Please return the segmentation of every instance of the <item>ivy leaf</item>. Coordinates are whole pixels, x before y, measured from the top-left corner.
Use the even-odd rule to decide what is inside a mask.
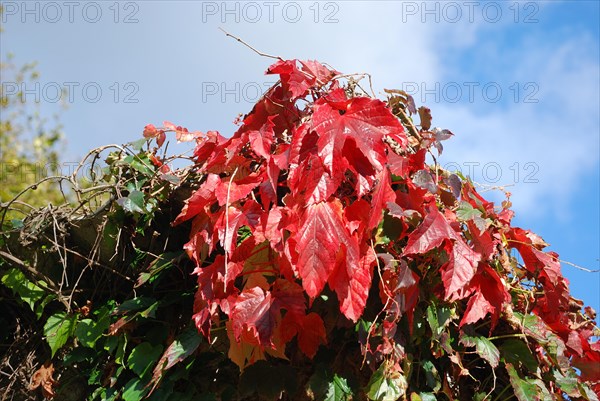
[[[503,360],[507,363],[518,366],[521,364],[527,368],[530,372],[535,373],[537,369],[538,363],[525,342],[516,338],[511,338],[504,341],[499,347]]]
[[[418,394],[413,392],[414,393],[411,393],[410,401],[437,401],[437,399],[433,393],[426,393],[422,392]]]
[[[143,342],[135,347],[131,352],[127,360],[127,366],[141,378],[150,370],[151,365],[158,360],[162,353],[163,349],[162,345],[158,344],[154,346],[148,342]]]
[[[347,140],[352,140],[357,150],[361,152],[376,170],[380,170],[386,162],[385,146],[383,140],[384,136],[389,136],[404,146],[408,143],[402,125],[383,101],[362,97],[355,97],[343,102],[329,103],[323,102],[315,106],[315,110],[312,118],[313,128],[319,135],[317,145],[319,154],[330,173],[336,174],[336,166],[341,162],[342,150]]]
[[[473,250],[458,236],[449,252],[449,259],[447,263],[443,265],[440,269],[445,290],[445,299],[453,301],[464,298],[466,294],[467,286],[475,274],[481,255]]]
[[[537,401],[542,400],[539,387],[530,380],[525,380],[521,378],[512,364],[508,363],[505,365],[509,375],[510,382],[513,388],[515,395],[519,401]]]
[[[132,190],[128,196],[117,199],[117,203],[126,211],[132,213],[136,212],[139,213],[144,213],[145,209],[145,198],[143,192],[136,190]]]
[[[463,331],[460,335],[458,342],[468,347],[474,346],[478,355],[489,363],[492,368],[496,368],[499,363],[500,354],[498,349],[488,338],[481,336],[473,336],[469,335]]]
[[[99,315],[97,322],[92,319],[83,319],[78,323],[74,333],[79,342],[86,347],[93,348],[99,338],[101,338],[102,334],[108,330],[110,323],[109,311],[105,308]]]
[[[440,268],[446,293],[445,300],[457,300],[464,297],[463,291],[475,274],[478,263],[481,258],[480,254],[472,250],[454,230],[443,215],[439,212],[435,204],[430,204],[427,215],[419,227],[410,234],[407,244],[402,255],[422,254],[439,247],[445,241],[453,240],[451,244],[446,247],[449,254],[449,261]]]
[[[328,384],[327,392],[325,395],[324,401],[348,401],[352,399],[352,392],[348,384],[346,379],[335,374],[332,381]]]
[[[457,218],[461,221],[465,221],[470,220],[476,217],[481,217],[482,213],[480,210],[476,209],[469,203],[465,201],[461,201],[457,210],[456,209],[456,214]]]
[[[275,327],[277,317],[275,308],[272,308],[273,304],[273,299],[270,291],[265,292],[261,287],[253,287],[253,288],[245,290],[237,297],[231,309],[230,318],[234,335],[238,343],[244,334],[244,340],[255,343],[265,346],[272,346],[272,334]]]
[[[312,312],[302,318],[302,328],[298,333],[298,344],[303,353],[310,358],[313,358],[317,351],[320,344],[322,343],[326,343],[326,332],[322,318],[317,313]]]
[[[378,177],[379,181],[373,192],[371,203],[371,210],[367,228],[372,229],[378,226],[382,219],[382,213],[385,206],[390,202],[394,202],[396,197],[396,196],[390,185],[391,179],[389,169],[386,168],[382,170]]]
[[[77,315],[69,316],[64,312],[57,312],[57,313],[49,317],[44,327],[44,334],[51,349],[52,358],[55,355],[56,351],[62,347],[72,335],[77,321]]]
[[[164,372],[183,360],[196,351],[201,342],[202,337],[198,333],[196,329],[192,327],[185,330],[173,341],[165,351],[156,365],[153,371],[152,380],[153,386],[151,392],[152,393],[160,381]]]
[[[298,254],[297,270],[302,280],[302,285],[309,297],[314,298],[322,291],[335,266],[336,256],[340,246],[340,232],[344,230],[341,211],[341,204],[337,202],[320,202],[307,207],[301,219],[296,237]]]
[[[332,373],[324,364],[318,364],[315,369],[307,384],[307,393],[310,399],[316,400],[333,401],[351,401],[353,393],[345,378]]]
[[[448,223],[444,216],[440,213],[435,205],[429,205],[426,217],[422,222],[409,236],[408,241],[402,255],[423,254],[435,248],[439,247],[445,240],[457,238],[457,234]]]
[[[138,378],[134,378],[127,382],[124,387],[122,397],[124,401],[140,401],[147,394],[148,390],[143,382]]]
[[[434,392],[438,392],[441,388],[442,383],[437,369],[432,361],[427,360],[423,362],[422,367],[425,372],[425,377],[428,385]]]
[[[367,391],[367,397],[372,401],[397,401],[403,396],[408,385],[405,378],[398,371],[387,371],[385,361],[372,375],[369,382],[366,387]]]
[[[412,179],[415,184],[419,187],[425,189],[434,194],[439,191],[430,171],[424,169],[418,171],[413,175]]]
[[[121,304],[112,312],[113,315],[117,315],[124,314],[130,312],[141,310],[149,307],[157,301],[153,298],[144,296],[140,296],[126,301]]]
[[[42,288],[27,279],[27,277],[18,269],[14,268],[7,271],[2,277],[0,281],[7,287],[20,297],[22,301],[28,304],[32,311],[35,311],[38,318],[40,317],[46,304],[50,302],[55,297],[50,294],[46,295],[46,291]]]
[[[453,315],[453,311],[449,308],[445,306],[438,306],[433,303],[428,306],[426,313],[427,313],[427,320],[431,328],[432,332],[433,338],[438,339],[443,332],[445,328],[452,320]]]

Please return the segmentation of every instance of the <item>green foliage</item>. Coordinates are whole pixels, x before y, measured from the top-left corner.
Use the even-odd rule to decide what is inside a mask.
[[[60,146],[63,136],[62,127],[58,121],[59,109],[51,120],[42,116],[48,112],[21,92],[22,87],[32,87],[40,79],[34,63],[18,67],[12,62],[12,56],[8,55],[5,61],[0,62],[0,71],[3,83],[11,83],[11,92],[7,93],[8,85],[3,85],[0,89],[0,201],[6,204],[31,185],[49,176],[60,173],[59,156]],[[64,198],[59,188],[47,183],[43,183],[18,197],[19,202],[11,204],[11,208],[5,220],[20,219],[30,210],[27,205],[34,207],[42,207],[51,203],[55,205],[64,203]],[[20,90],[15,94],[11,93],[13,85]]]
[[[67,316],[67,314],[63,312],[58,312],[48,318],[44,326],[44,334],[50,347],[52,356],[54,356],[57,351],[65,345],[74,332],[77,320],[77,316]]]
[[[11,268],[1,277],[0,281],[20,298],[20,300],[28,304],[31,310],[35,312],[37,317],[40,318],[46,305],[55,298],[52,294],[48,294],[42,287],[38,285],[45,286],[44,282],[40,281],[36,284],[27,279],[25,275],[19,270],[15,268]]]

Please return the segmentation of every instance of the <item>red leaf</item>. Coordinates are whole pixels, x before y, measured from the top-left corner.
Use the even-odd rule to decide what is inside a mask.
[[[310,298],[315,298],[322,290],[335,266],[336,257],[340,244],[340,237],[339,233],[345,230],[342,219],[341,205],[338,200],[331,202],[322,202],[310,205],[305,210],[301,218],[296,235],[297,249],[299,255],[296,268],[302,280],[302,284]]]
[[[192,272],[198,275],[198,288],[197,293],[200,297],[202,299],[208,302],[226,297],[224,281],[225,273],[224,255],[217,255],[214,261],[211,265],[204,267],[198,267]]]
[[[316,61],[310,60],[306,60],[304,61],[300,61],[303,67],[302,69],[305,73],[314,77],[316,81],[319,85],[323,85],[330,81],[330,79],[339,73],[338,71],[332,70],[324,66],[320,63]]]
[[[309,88],[314,87],[319,87],[327,83],[338,72],[330,70],[321,64],[315,61],[300,61],[303,69],[299,70],[296,64],[297,60],[281,60],[270,66],[266,74],[280,74],[281,84],[289,98],[293,99],[304,96]]]
[[[221,182],[219,176],[215,174],[209,174],[206,179],[191,197],[186,202],[181,212],[174,221],[173,225],[179,224],[191,218],[204,211],[205,207],[208,206],[215,201],[214,191]]]
[[[357,239],[353,236],[345,240],[339,252],[335,270],[330,277],[328,282],[330,287],[336,292],[340,303],[340,311],[349,319],[355,322],[360,318],[365,308],[372,279],[372,269],[376,259],[374,252],[367,246],[360,250]]]
[[[219,240],[223,248],[227,250],[230,256],[234,249],[234,245],[237,239],[237,233],[239,228],[244,225],[249,227],[253,230],[257,225],[263,210],[260,205],[253,200],[249,200],[240,208],[231,206],[222,212],[215,224],[215,228],[217,231]]]
[[[320,156],[329,172],[335,174],[336,167],[340,159],[341,152],[347,139],[352,137],[356,146],[369,161],[376,170],[380,170],[386,162],[385,145],[383,141],[383,136],[390,136],[397,140],[404,146],[407,142],[403,127],[399,121],[390,111],[383,101],[362,97],[355,97],[341,104],[341,109],[336,108],[337,104],[322,102],[316,105],[312,119],[312,127],[319,134],[318,147]]]
[[[273,300],[270,292],[264,292],[262,288],[255,287],[250,289],[245,290],[236,298],[231,311],[230,318],[232,328],[236,341],[240,341],[255,345],[270,346],[272,345],[271,337],[276,323],[276,317],[275,312],[272,308]]]
[[[378,226],[383,217],[382,215],[383,209],[387,204],[386,203],[395,201],[396,196],[391,187],[389,170],[386,168],[381,171],[378,177],[379,181],[373,193],[371,203],[372,208],[370,213],[369,222],[367,228],[372,229]]]
[[[143,136],[146,138],[152,138],[157,136],[158,134],[158,132],[156,128],[153,124],[148,124],[144,127]]]
[[[469,300],[464,316],[460,322],[459,327],[461,327],[466,324],[474,323],[483,318],[491,311],[495,308],[492,306],[481,292],[477,291]]]
[[[421,224],[410,235],[406,246],[403,252],[404,256],[412,254],[423,254],[431,250],[440,246],[445,239],[457,239],[457,234],[448,223],[445,218],[438,210],[435,204],[430,204],[427,210],[427,215]]]
[[[274,307],[277,309],[286,309],[289,313],[297,316],[304,315],[306,307],[304,293],[302,287],[294,282],[283,279],[278,279],[273,283],[272,294],[274,301]]]
[[[319,315],[313,312],[305,316],[301,320],[301,329],[298,333],[298,344],[301,351],[307,356],[312,359],[315,355],[320,344],[326,344],[326,334],[323,321]]]
[[[427,215],[419,227],[410,234],[407,244],[402,255],[422,254],[439,247],[446,240],[453,240],[446,248],[449,258],[448,262],[440,268],[445,289],[445,299],[450,300],[462,299],[466,295],[462,291],[474,275],[481,255],[470,248],[454,230],[443,215],[439,212],[435,204],[430,204]]]
[[[259,156],[269,160],[271,156],[271,147],[273,143],[274,136],[273,127],[274,125],[272,121],[274,117],[269,117],[266,123],[257,131],[249,131],[248,136],[250,141],[250,145],[253,151]]]
[[[490,312],[492,318],[490,332],[493,330],[503,308],[504,304],[510,302],[511,298],[500,277],[496,271],[486,264],[482,263],[476,275],[471,281],[471,289],[475,292],[469,301],[463,317],[459,325],[460,328],[465,324],[474,323],[483,318]]]
[[[440,268],[445,290],[445,299],[453,301],[464,298],[467,295],[465,291],[468,284],[475,274],[479,260],[481,259],[481,255],[474,251],[461,239],[458,236],[449,250],[449,261]]]
[[[302,163],[299,167],[290,171],[288,178],[288,184],[294,196],[302,196],[307,205],[324,201],[328,199],[330,195],[334,193],[341,181],[342,176],[338,175],[338,179],[334,180],[326,170],[320,158],[315,155],[309,155]]]
[[[536,247],[529,235],[528,231],[518,228],[512,228],[507,234],[507,238],[509,238],[511,246],[519,251],[522,257],[528,271],[538,277],[544,286],[554,287],[562,283],[563,277],[561,273],[560,266],[558,259],[558,255],[552,252],[546,253],[536,248]]]
[[[231,181],[231,179],[236,177],[229,177],[229,180],[220,182],[215,189],[215,195],[221,207],[227,203],[231,204],[244,198],[255,188],[262,183],[262,177],[252,174],[244,178],[237,181]]]

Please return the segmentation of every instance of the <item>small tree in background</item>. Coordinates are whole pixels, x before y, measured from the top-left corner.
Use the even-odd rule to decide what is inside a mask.
[[[39,77],[35,63],[28,64],[18,67],[13,63],[13,57],[8,55],[5,62],[0,62],[0,73],[2,77],[2,84],[0,90],[0,202],[7,202],[26,189],[29,185],[42,179],[60,172],[59,159],[59,146],[63,137],[62,127],[58,122],[58,115],[51,124],[40,114],[39,104],[28,100],[22,88],[33,88]],[[51,203],[57,205],[64,202],[64,197],[55,185],[42,184],[34,191],[28,191],[11,205],[12,217],[21,218],[34,207],[40,207]]]
[[[36,352],[33,388],[41,387],[47,397],[80,394],[80,399],[221,400],[285,399],[292,400],[596,400],[600,386],[600,345],[591,339],[598,333],[593,310],[570,296],[556,253],[542,251],[547,245],[539,236],[510,224],[513,216],[508,199],[499,207],[481,197],[470,180],[425,162],[427,154],[442,153],[442,142],[453,135],[448,130],[432,127],[430,110],[416,107],[411,97],[400,90],[387,90],[387,100],[379,100],[362,87],[361,76],[346,76],[316,61],[279,60],[266,71],[281,78],[239,122],[239,130],[229,139],[216,132],[193,132],[166,121],[160,128],[150,124],[144,130],[145,141],[91,151],[94,161],[107,151],[105,175],[86,190],[82,205],[95,195],[109,193],[109,200],[98,208],[79,207],[29,215],[20,230],[6,231],[2,282],[29,305],[50,347]],[[175,170],[162,149],[169,131],[180,141],[196,141],[190,167]],[[24,277],[29,266],[41,275]],[[22,249],[36,249],[33,256]]]

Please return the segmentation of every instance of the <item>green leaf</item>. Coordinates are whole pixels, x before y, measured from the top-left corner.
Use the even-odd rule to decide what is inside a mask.
[[[49,317],[44,327],[44,334],[51,349],[51,355],[54,356],[57,350],[61,348],[67,341],[73,333],[77,320],[77,316],[68,316],[63,312],[59,312]]]
[[[515,395],[519,401],[537,401],[541,400],[540,392],[538,386],[529,380],[523,380],[518,374],[515,368],[511,364],[507,363],[505,365],[508,372],[510,381],[514,391]]]
[[[384,362],[372,375],[368,384],[367,385],[367,397],[373,401],[395,401],[399,399],[403,396],[408,385],[405,378],[399,373],[394,371],[388,372]]]
[[[178,251],[176,252],[167,252],[162,254],[157,258],[153,261],[152,261],[148,267],[148,271],[140,274],[137,281],[135,286],[138,287],[142,285],[152,278],[160,273],[164,270],[169,268],[173,266],[173,261],[182,255],[183,251]]]
[[[130,369],[140,377],[142,377],[149,371],[151,366],[159,359],[162,353],[163,349],[162,345],[159,344],[154,346],[147,342],[143,342],[134,348],[131,352],[127,360],[127,367]]]
[[[433,393],[428,393],[422,392],[418,394],[413,392],[410,397],[410,401],[438,401]]]
[[[453,310],[447,307],[442,306],[438,307],[434,302],[428,306],[427,311],[427,320],[431,328],[433,336],[437,340],[444,330],[446,326],[450,323],[453,316]]]
[[[456,215],[459,221],[467,221],[472,219],[475,217],[481,217],[482,213],[481,211],[476,209],[469,203],[465,201],[461,201],[456,211]]]
[[[127,312],[136,311],[141,309],[145,309],[149,307],[157,301],[154,298],[141,296],[128,300],[124,302],[118,307],[113,311],[113,315],[123,314]]]
[[[238,389],[241,397],[247,397],[257,393],[263,399],[278,399],[281,393],[285,392],[289,395],[294,394],[297,389],[297,372],[294,367],[282,365],[278,366],[274,366],[265,361],[259,361],[246,368],[240,378]]]
[[[133,378],[129,382],[125,384],[124,389],[122,396],[124,401],[139,401],[145,396],[149,389],[145,388],[145,384],[138,378]]]
[[[32,311],[35,311],[35,304],[43,298],[47,293],[40,287],[29,281],[23,273],[18,269],[14,268],[9,270],[6,274],[2,276],[1,281],[2,283],[20,297],[22,301],[28,304]]]
[[[110,324],[110,318],[108,310],[104,309],[98,317],[97,321],[90,319],[84,319],[79,322],[75,330],[75,336],[82,345],[93,349],[97,340],[102,337],[102,334],[106,332]]]
[[[575,372],[571,370],[564,376],[559,370],[555,369],[553,372],[555,379],[556,383],[560,389],[570,397],[581,397],[581,394],[579,386],[579,382],[578,377]]]
[[[427,360],[422,365],[422,367],[425,372],[426,381],[428,386],[435,392],[439,391],[441,388],[441,380],[438,372],[436,367],[431,361]]]
[[[459,342],[466,346],[474,346],[478,355],[489,363],[492,368],[498,367],[500,354],[498,348],[488,339],[484,337],[480,336],[471,336],[467,334],[463,331],[461,332]]]
[[[42,298],[42,300],[36,304],[35,311],[36,316],[38,320],[40,319],[42,315],[47,304],[57,298],[54,294],[48,294],[46,297]]]
[[[332,381],[329,384],[324,400],[325,401],[348,401],[352,399],[352,392],[348,384],[346,379],[335,374]]]
[[[129,155],[122,159],[121,163],[128,165],[133,169],[144,175],[148,176],[152,176],[154,174],[154,170],[153,166],[148,157],[146,153],[134,155]]]
[[[135,141],[129,142],[128,145],[132,147],[134,150],[139,151],[143,148],[143,146],[149,142],[147,138],[142,138]]]
[[[73,349],[64,357],[63,362],[67,366],[72,365],[86,360],[93,361],[97,354],[92,349],[85,347],[77,347]]]
[[[143,192],[137,190],[133,190],[135,191],[130,192],[128,196],[117,199],[117,203],[126,211],[132,213],[136,212],[141,213],[145,213],[145,198]]]
[[[153,371],[153,380],[159,380],[165,370],[169,369],[177,363],[182,361],[194,352],[200,344],[202,339],[195,327],[191,327],[182,332],[170,345],[165,351]]]
[[[534,373],[537,371],[538,363],[525,342],[516,338],[512,338],[503,342],[499,347],[501,355],[504,361],[513,365],[520,366],[521,364],[526,367],[529,371]]]
[[[488,394],[484,392],[476,392],[473,396],[473,401],[486,401],[487,398],[488,400]]]
[[[125,354],[127,346],[128,341],[128,337],[125,335],[123,335],[118,337],[118,342],[116,347],[115,362],[118,364],[125,366]]]
[[[18,230],[23,228],[24,227],[23,220],[19,219],[12,219],[10,222],[12,226],[13,229],[17,229]]]

